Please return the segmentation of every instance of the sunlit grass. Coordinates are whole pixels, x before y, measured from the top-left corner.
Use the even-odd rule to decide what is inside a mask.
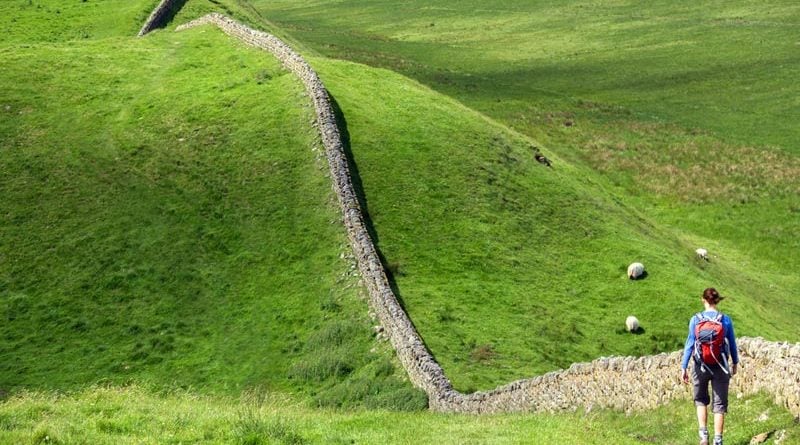
[[[159,32],[145,39],[126,37],[5,47],[0,96],[0,292],[0,391],[28,388],[73,388],[97,382],[144,382],[167,388],[190,387],[216,393],[234,393],[260,386],[306,393],[313,404],[336,405],[354,403],[403,409],[425,407],[424,396],[412,389],[393,361],[390,347],[374,343],[371,323],[347,254],[347,243],[311,117],[311,111],[301,83],[268,54],[234,42],[216,30],[206,29],[183,33]],[[346,338],[318,337],[332,329],[347,329]]]
[[[352,64],[311,59],[342,110],[356,168],[376,237],[405,307],[430,348],[460,390],[482,389],[606,355],[643,355],[681,348],[688,318],[697,308],[700,291],[711,284],[722,288],[732,297],[723,309],[734,314],[739,335],[761,335],[781,339],[795,339],[791,318],[785,318],[783,330],[769,313],[773,302],[747,295],[749,279],[760,279],[731,258],[717,257],[710,264],[693,259],[694,246],[606,194],[605,184],[557,157],[551,169],[535,161],[532,142],[456,102],[393,73]],[[641,259],[648,267],[648,279],[632,283],[624,274],[628,264]],[[631,313],[645,321],[645,335],[628,335],[623,320]],[[788,303],[784,288],[779,295]]]
[[[668,305],[679,295],[696,301],[699,286],[715,285],[732,296],[726,309],[739,316],[740,331],[781,339],[796,339],[791,328],[773,333],[768,313],[800,314],[795,296],[800,289],[800,233],[797,134],[796,29],[800,11],[794,2],[651,2],[645,6],[635,2],[441,2],[335,1],[296,2],[255,0],[253,4],[297,39],[325,55],[392,69],[445,93],[527,135],[557,155],[556,172],[562,159],[576,169],[565,176],[585,178],[590,191],[622,203],[636,215],[621,221],[645,220],[659,229],[647,231],[643,245],[616,228],[609,231],[623,244],[662,254],[662,248],[642,247],[659,239],[677,241],[685,251],[683,262],[709,274],[693,285],[686,270],[651,268],[675,280],[647,297],[638,292],[634,311],[647,302]],[[521,229],[530,239],[508,244],[540,246],[549,256],[535,260],[499,250],[489,233],[499,227],[494,219],[488,232],[475,222],[451,227],[452,236],[436,235],[426,225],[420,238],[403,237],[416,251],[430,252],[428,262],[449,261],[453,267],[430,275],[451,278],[438,292],[448,295],[448,304],[425,311],[441,332],[453,332],[462,340],[448,352],[466,357],[477,348],[497,350],[504,343],[488,339],[510,331],[489,326],[481,339],[446,325],[460,318],[452,313],[462,304],[469,313],[487,311],[480,320],[495,318],[494,303],[515,293],[508,288],[492,288],[493,280],[504,276],[537,297],[553,291],[553,300],[535,309],[527,295],[511,296],[523,313],[545,313],[548,319],[562,319],[560,307],[611,313],[602,303],[625,301],[624,293],[602,283],[603,265],[615,260],[603,247],[573,246],[558,235],[574,239],[573,228],[583,223],[579,218],[570,224],[537,217],[535,224]],[[475,185],[444,178],[447,172],[462,167],[482,172],[464,161],[470,155],[489,161],[495,156],[473,148],[493,143],[478,136],[483,128],[471,130],[447,152],[454,164],[436,163],[426,172],[422,153],[410,155],[405,170],[415,172],[407,179],[427,188],[431,200],[423,205],[419,197],[406,198],[417,214],[432,214],[437,222],[448,207],[455,218],[463,203],[440,191],[451,181],[461,193],[475,192]],[[480,251],[492,266],[520,260],[520,272],[481,271],[477,263],[472,271],[442,251],[451,243],[460,246],[458,255],[470,255],[463,239],[487,241]],[[500,200],[534,203],[517,185],[532,174],[519,170],[493,179],[506,187]],[[369,183],[371,166],[361,168],[370,201],[402,202],[403,197],[390,190],[393,184]],[[402,272],[409,253],[393,259],[384,209],[370,203],[389,260]],[[413,313],[413,294],[429,295],[408,286],[430,286],[419,276],[412,278],[407,265],[397,281]],[[398,133],[418,136],[438,111],[432,107]],[[683,308],[658,312],[658,319],[683,324]],[[710,263],[695,262],[690,252],[704,245],[713,253]],[[342,108],[354,126],[361,98]],[[531,215],[528,208],[497,219],[510,222]],[[532,331],[518,338],[541,338],[535,326],[524,322]],[[577,213],[589,218],[591,226],[602,221],[579,207]],[[371,131],[363,127],[351,131],[354,141]],[[349,92],[332,81],[343,104]],[[536,231],[540,224],[558,233],[545,235]],[[547,202],[540,198],[532,208],[547,209]],[[567,345],[584,344],[580,337],[568,338]],[[530,353],[540,356],[548,349],[535,346]],[[551,187],[538,187],[543,196],[554,193]],[[376,139],[369,144],[390,148]],[[409,220],[395,227],[414,227]],[[604,318],[592,313],[590,323]],[[557,353],[565,361],[576,357]],[[357,162],[360,148],[354,142]],[[587,300],[587,294],[603,302]]]
[[[202,444],[459,444],[470,443],[515,444],[567,443],[592,445],[657,443],[664,445],[694,443],[696,432],[693,408],[689,401],[676,402],[651,412],[629,415],[606,411],[552,415],[504,415],[478,416],[423,413],[391,413],[379,410],[333,411],[308,409],[291,398],[270,392],[249,392],[238,398],[211,397],[183,391],[161,394],[137,387],[121,388],[91,388],[72,394],[24,393],[0,403],[0,443],[129,444],[195,443]],[[787,411],[775,408],[764,396],[735,400],[727,420],[726,443],[747,444],[755,434],[770,433],[770,443],[782,436],[784,445],[800,444],[800,428]]]

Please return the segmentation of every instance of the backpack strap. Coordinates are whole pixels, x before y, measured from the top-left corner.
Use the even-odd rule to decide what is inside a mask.
[[[693,335],[695,335],[695,341],[693,347],[693,351],[692,356],[695,361],[699,364],[701,364],[701,369],[703,369],[702,364],[701,354],[698,340],[696,337],[696,335],[699,323],[701,323],[704,318],[701,311],[695,314],[695,323]]]
[[[717,312],[717,316],[711,317],[705,316],[703,312],[699,312],[695,314],[698,323],[702,321],[711,321],[716,322],[722,324],[722,320],[724,316],[724,314],[720,312]]]

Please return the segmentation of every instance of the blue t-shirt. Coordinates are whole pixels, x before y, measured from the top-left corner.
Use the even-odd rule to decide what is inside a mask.
[[[738,364],[739,360],[737,347],[735,339],[733,324],[729,316],[723,314],[721,321],[724,329],[729,346],[731,358],[733,364]],[[688,337],[686,341],[684,351],[682,363],[682,368],[687,370],[689,361],[693,353],[695,340],[695,328],[698,321],[698,316],[693,316],[689,323],[689,328]],[[710,318],[714,318],[718,315],[717,311],[712,310],[702,312],[703,316]]]

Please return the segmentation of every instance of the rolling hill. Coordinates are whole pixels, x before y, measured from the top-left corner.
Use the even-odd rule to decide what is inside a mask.
[[[214,32],[157,35],[147,39],[131,38],[128,25],[109,38],[116,14],[126,16],[125,8],[104,10],[89,2],[79,25],[105,29],[102,37],[39,43],[21,43],[12,35],[4,45],[0,167],[2,198],[0,291],[1,335],[0,384],[5,392],[24,388],[69,389],[100,382],[119,384],[139,382],[166,388],[192,388],[228,394],[255,387],[304,393],[321,405],[358,403],[424,406],[424,396],[411,388],[393,362],[391,349],[376,345],[353,269],[325,165],[312,148],[317,144],[302,85],[271,56],[239,45]],[[22,21],[56,14],[54,6],[28,7],[4,4]]]
[[[631,5],[613,6],[502,4],[492,11],[460,4],[431,9],[415,3],[188,1],[171,26],[140,40],[132,37],[154,2],[12,1],[1,6],[0,139],[0,397],[15,396],[0,412],[0,434],[81,440],[73,427],[47,417],[88,416],[87,399],[118,405],[116,392],[90,385],[144,385],[144,393],[120,391],[146,411],[159,402],[172,404],[190,418],[171,429],[191,440],[247,442],[248,434],[283,443],[411,440],[419,421],[430,425],[429,441],[453,440],[433,434],[451,428],[485,439],[464,418],[363,411],[335,420],[351,426],[310,427],[329,414],[291,405],[400,409],[422,409],[425,397],[409,384],[386,342],[376,341],[336,208],[308,102],[300,84],[270,56],[237,43],[211,28],[172,33],[173,25],[218,9],[299,44],[335,99],[357,189],[393,285],[427,345],[459,390],[471,392],[606,355],[645,355],[679,348],[702,289],[713,284],[730,297],[723,308],[736,319],[738,334],[796,341],[798,240],[798,160],[791,137],[792,104],[771,100],[792,87],[789,67],[752,65],[739,79],[765,79],[749,103],[773,130],[748,131],[716,73],[729,73],[691,52],[698,67],[686,81],[672,53],[657,44],[658,32],[678,43],[704,34],[702,26],[679,39],[668,33],[677,13],[705,24],[702,10],[659,4],[645,15]],[[488,432],[510,428],[515,434],[584,438],[573,422],[597,432],[593,443],[634,443],[647,439],[614,413],[541,417],[527,429],[528,416],[487,419]],[[745,7],[716,13],[713,29],[745,23],[741,39],[785,34],[794,10],[789,4],[779,20]],[[645,435],[681,442],[686,419],[653,423],[645,417],[635,419]],[[114,418],[91,428],[98,441],[137,437],[129,419]],[[77,405],[54,411],[55,400],[26,391],[72,391]],[[669,80],[630,84],[650,56],[661,62],[650,67]],[[199,392],[212,411],[222,413],[222,424],[188,411]],[[741,424],[774,407],[758,397],[737,419]],[[624,276],[631,261],[644,261],[649,276],[635,283]],[[708,47],[722,59],[737,44],[716,36]],[[622,323],[633,313],[645,327],[640,336],[625,332]],[[697,261],[692,252],[700,243],[712,250],[712,262]],[[551,169],[533,159],[540,149],[554,162]],[[770,422],[792,430],[783,410]],[[703,98],[695,114],[683,112],[698,94]],[[672,404],[661,411],[673,420],[683,408]],[[743,441],[758,429],[752,425],[735,432]],[[613,18],[616,32],[597,38]],[[657,34],[643,38],[637,29],[648,26]],[[568,33],[577,16],[585,25]],[[236,401],[243,392],[258,400]]]

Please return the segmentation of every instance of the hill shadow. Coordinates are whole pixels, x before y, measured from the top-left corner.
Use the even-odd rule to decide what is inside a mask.
[[[394,269],[387,260],[379,247],[379,236],[375,229],[369,213],[369,208],[357,165],[351,149],[350,138],[346,119],[338,103],[332,95],[328,93],[340,135],[343,149],[346,159],[351,181],[359,204],[367,231],[372,241],[384,271],[386,275],[391,289],[395,295],[402,309],[408,314],[396,282]]]
[[[175,17],[180,11],[184,6],[188,0],[174,0],[166,10],[156,21],[150,30],[160,29],[164,28],[173,21]]]

